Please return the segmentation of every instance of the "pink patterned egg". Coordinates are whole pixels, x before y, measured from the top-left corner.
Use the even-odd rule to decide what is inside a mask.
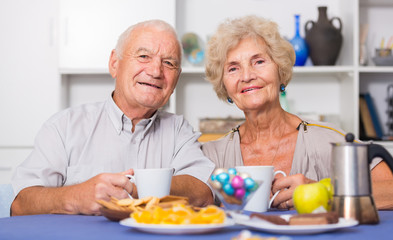
[[[238,176],[234,176],[231,182],[231,184],[233,188],[238,189],[243,188],[244,184],[244,181],[242,177]]]
[[[242,197],[244,197],[246,192],[245,189],[241,188],[237,189],[235,189],[235,191],[234,196],[238,199],[240,200],[244,198]]]

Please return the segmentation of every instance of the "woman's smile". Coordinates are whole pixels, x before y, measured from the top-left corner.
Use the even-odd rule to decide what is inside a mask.
[[[246,93],[257,90],[261,89],[264,87],[256,86],[251,86],[249,87],[243,88],[241,91],[241,93]]]

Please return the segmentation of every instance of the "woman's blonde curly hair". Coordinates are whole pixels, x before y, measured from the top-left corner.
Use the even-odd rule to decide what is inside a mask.
[[[241,40],[250,37],[263,39],[267,46],[267,53],[277,65],[281,83],[287,86],[292,77],[292,71],[295,60],[295,53],[291,44],[279,34],[277,23],[263,18],[252,15],[236,19],[230,19],[220,24],[215,34],[210,39],[207,46],[205,69],[206,79],[211,82],[219,99],[226,101],[228,96],[227,91],[223,83],[223,71],[228,51],[237,46]]]

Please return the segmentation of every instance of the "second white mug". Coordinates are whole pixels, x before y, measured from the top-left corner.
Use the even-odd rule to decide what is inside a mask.
[[[246,173],[250,175],[255,181],[260,182],[260,186],[245,206],[244,210],[248,211],[259,212],[266,212],[270,207],[274,199],[278,195],[279,191],[275,193],[273,197],[270,200],[270,195],[272,183],[276,174],[282,174],[286,176],[285,172],[281,171],[274,171],[274,166],[235,166],[237,172],[242,173]]]

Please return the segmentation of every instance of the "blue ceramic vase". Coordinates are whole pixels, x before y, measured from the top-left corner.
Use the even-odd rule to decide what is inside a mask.
[[[300,36],[300,31],[299,27],[300,23],[300,15],[295,15],[295,35],[290,41],[294,49],[296,56],[295,66],[304,66],[309,55],[309,51],[307,43],[305,39]]]

